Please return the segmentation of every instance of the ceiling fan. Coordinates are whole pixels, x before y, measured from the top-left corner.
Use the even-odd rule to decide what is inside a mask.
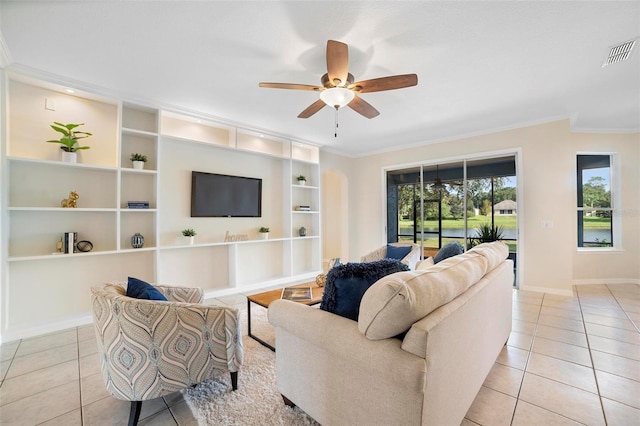
[[[321,78],[321,86],[317,86],[302,84],[261,82],[258,87],[316,91],[320,93],[320,98],[300,113],[297,118],[308,118],[320,110],[326,105],[332,106],[337,110],[348,105],[353,110],[367,118],[371,119],[379,115],[379,111],[358,95],[364,93],[377,92],[398,89],[417,85],[417,74],[409,74],[390,76],[355,82],[352,74],[348,72],[349,65],[348,52],[348,44],[328,39],[326,52],[327,72]]]

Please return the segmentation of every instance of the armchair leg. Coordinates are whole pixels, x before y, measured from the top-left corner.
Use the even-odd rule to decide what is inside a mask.
[[[284,404],[292,408],[296,407],[295,403],[294,403],[289,399],[285,396],[281,394],[281,395],[283,399]]]
[[[129,419],[128,426],[136,426],[138,422],[140,416],[141,410],[142,401],[131,401],[130,414]]]
[[[232,388],[234,391],[237,390],[238,386],[238,372],[230,372],[231,376]]]

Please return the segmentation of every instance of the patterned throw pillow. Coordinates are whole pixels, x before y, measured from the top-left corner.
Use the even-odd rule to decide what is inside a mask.
[[[148,283],[139,279],[131,277],[128,277],[128,283],[127,287],[126,296],[139,299],[159,300],[163,301],[167,301],[167,298],[158,290],[154,287]]]
[[[382,277],[397,272],[408,271],[409,267],[398,260],[392,259],[383,259],[375,262],[350,263],[339,265],[331,269],[327,274],[325,288],[320,309],[357,321],[359,312],[360,302],[367,289]]]

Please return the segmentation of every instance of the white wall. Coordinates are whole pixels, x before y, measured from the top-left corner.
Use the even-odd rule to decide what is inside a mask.
[[[350,193],[349,202],[349,220],[350,258],[356,260],[361,255],[385,243],[383,204],[385,193],[382,169],[390,166],[457,157],[472,156],[494,151],[519,151],[522,167],[517,180],[523,189],[519,201],[521,221],[518,267],[522,272],[521,288],[568,294],[572,285],[588,279],[600,282],[640,282],[640,270],[638,266],[640,257],[640,200],[638,195],[640,135],[595,135],[571,134],[569,120],[548,123],[367,156],[345,161],[329,156],[323,156],[322,167],[341,169],[349,178]],[[625,213],[622,222],[624,238],[622,250],[612,253],[579,254],[576,248],[576,153],[582,151],[618,152],[621,163],[623,208]],[[553,221],[553,228],[543,228],[542,221]]]

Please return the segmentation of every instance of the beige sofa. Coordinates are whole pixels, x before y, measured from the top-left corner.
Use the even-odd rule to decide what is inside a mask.
[[[508,249],[502,242],[481,245],[461,255],[450,258],[430,267],[426,262],[421,270],[395,273],[379,280],[366,292],[361,302],[358,322],[291,301],[279,300],[269,305],[269,321],[276,327],[276,354],[277,386],[281,394],[323,425],[459,425],[510,334],[513,273],[512,261],[506,260]],[[392,337],[405,331],[401,337]]]

